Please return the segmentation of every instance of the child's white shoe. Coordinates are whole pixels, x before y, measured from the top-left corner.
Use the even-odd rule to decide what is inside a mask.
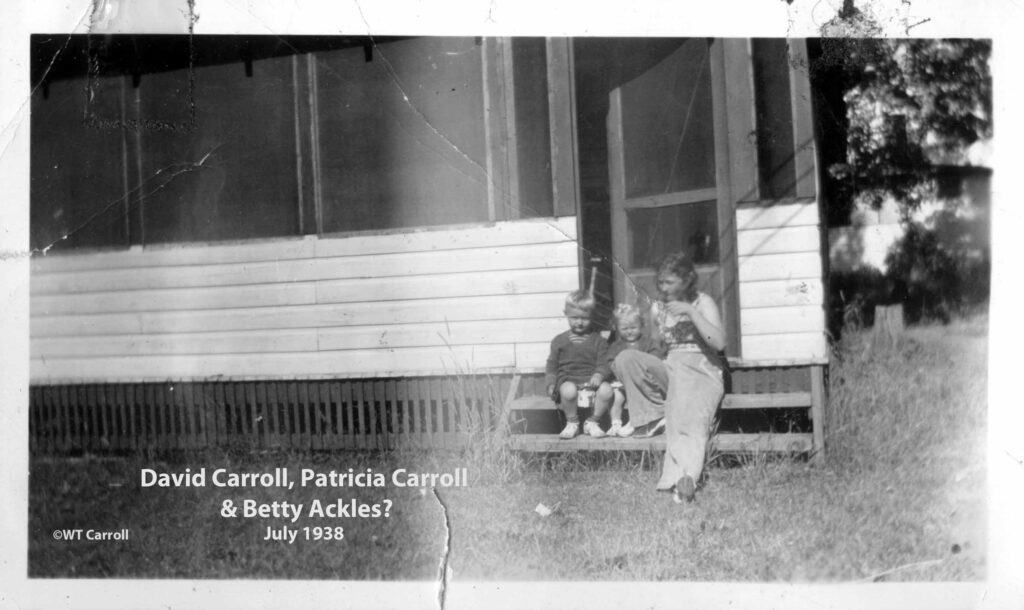
[[[622,438],[626,438],[632,436],[635,430],[631,423],[627,423],[621,426],[617,432],[617,436]]]
[[[606,433],[601,429],[599,424],[596,421],[588,420],[584,423],[584,432],[590,436],[594,438],[602,438],[606,436]]]
[[[568,422],[565,427],[559,435],[560,439],[565,440],[569,440],[575,438],[579,433],[579,422]]]
[[[619,436],[620,431],[623,427],[621,421],[613,421],[607,433],[608,436],[615,437]]]

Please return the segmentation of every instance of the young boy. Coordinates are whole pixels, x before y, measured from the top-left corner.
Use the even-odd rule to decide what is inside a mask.
[[[597,422],[609,408],[612,397],[611,387],[605,380],[610,374],[606,355],[608,344],[598,331],[591,331],[591,317],[594,307],[594,298],[586,291],[578,290],[567,294],[564,311],[569,325],[569,330],[558,335],[551,341],[551,350],[547,360],[545,381],[548,393],[559,404],[568,421],[560,434],[561,439],[572,439],[580,433],[577,409],[578,392],[582,388],[596,389],[593,415],[584,423],[583,432],[595,438],[605,437],[605,433]]]
[[[653,338],[644,333],[644,319],[639,309],[633,305],[619,304],[613,313],[617,340],[609,348],[606,357],[610,367],[619,353],[628,349],[634,349],[651,354],[662,360],[666,357],[667,350],[663,342],[658,338]],[[608,436],[629,437],[635,432],[631,424],[622,424],[623,409],[626,398],[621,382],[616,381],[611,383],[613,391],[613,403],[611,407],[611,426],[607,432]]]

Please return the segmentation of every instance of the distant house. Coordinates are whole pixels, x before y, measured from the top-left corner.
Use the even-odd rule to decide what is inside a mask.
[[[805,45],[799,40],[275,37],[74,37],[52,65],[47,63],[62,41],[36,36],[32,108],[32,157],[31,380],[39,430],[66,404],[105,404],[93,428],[127,436],[143,434],[123,413],[134,404],[167,408],[160,430],[261,434],[308,434],[350,436],[453,433],[455,397],[437,381],[455,373],[536,379],[552,336],[563,329],[562,301],[598,265],[603,302],[642,301],[651,294],[654,261],[666,252],[687,249],[698,261],[704,288],[719,301],[730,339],[734,393],[815,394],[813,409],[821,409],[823,371],[828,359],[823,306],[823,247]],[[188,410],[205,400],[218,404],[220,423]],[[289,404],[303,419],[280,423]],[[814,444],[822,439],[817,417]]]
[[[933,227],[938,213],[949,209],[969,231],[972,247],[978,250],[979,255],[990,248],[989,224],[991,169],[991,141],[979,141],[957,159],[938,159],[932,168],[936,181],[936,199],[926,202],[910,216],[912,220]],[[885,259],[890,249],[905,233],[899,208],[896,202],[890,199],[878,210],[872,210],[863,205],[855,209],[848,226],[830,227],[828,231],[830,270],[840,272],[852,271],[866,267],[886,272]],[[955,241],[964,236],[939,231],[940,240],[950,247],[956,247]]]

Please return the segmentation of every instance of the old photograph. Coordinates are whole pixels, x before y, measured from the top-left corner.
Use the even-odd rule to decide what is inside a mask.
[[[118,2],[94,2],[88,30],[25,32],[26,222],[23,426],[14,431],[29,474],[22,489],[25,587],[203,581],[211,590],[245,581],[282,585],[349,583],[370,594],[388,583],[407,588],[398,606],[454,607],[505,584],[563,588],[566,598],[518,599],[527,605],[584,604],[571,590],[622,596],[639,586],[747,586],[753,595],[846,587],[884,605],[910,587],[912,605],[934,599],[967,608],[1001,571],[993,552],[990,391],[996,108],[998,37],[889,35],[877,4],[837,1],[816,31],[794,35],[640,32],[395,31],[226,33],[202,30],[201,5],[163,14],[131,12]],[[645,606],[674,605],[663,587],[648,590]],[[233,605],[262,605],[243,595]]]

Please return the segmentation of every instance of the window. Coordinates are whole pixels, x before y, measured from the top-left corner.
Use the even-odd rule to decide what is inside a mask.
[[[376,43],[368,57],[362,46],[315,54],[317,126],[321,185],[323,233],[437,225],[488,220],[481,50],[472,38],[417,38]]]
[[[643,74],[622,88],[624,154],[625,174],[630,177],[625,184],[627,199],[715,187],[715,155],[712,110],[711,80],[707,44],[703,39],[691,39],[679,42],[678,48]]]
[[[125,159],[125,133],[120,128],[86,124],[84,104],[86,99],[85,82],[80,80],[58,80],[36,89],[31,101],[30,216],[30,242],[33,249],[42,250],[51,246],[55,249],[110,247],[126,248],[129,244],[128,218],[130,201],[125,195],[128,189]],[[96,111],[118,120],[122,115],[121,78],[107,78],[103,85],[119,94],[102,98],[103,106]]]
[[[523,216],[532,217],[549,216],[553,214],[552,172],[548,95],[546,41],[542,38],[514,38],[512,42],[515,121],[516,155],[517,159],[519,208]]]
[[[660,257],[667,253],[683,251],[690,255],[695,264],[718,264],[717,201],[705,201],[696,203],[650,208],[636,208],[627,210],[631,242],[630,261],[634,267],[653,268]]]
[[[228,240],[439,225],[493,220],[488,203],[487,144],[485,136],[483,54],[480,42],[472,38],[245,37],[233,36],[72,36],[66,47],[55,45],[53,37],[35,36],[33,42],[32,153],[32,247],[37,248],[121,248],[141,244]],[[549,162],[537,150],[548,139],[543,39],[519,46],[522,80],[515,96],[530,120],[517,121],[525,147],[519,152],[528,171],[521,180],[539,214],[551,214],[551,197],[537,181],[551,183]]]
[[[752,50],[759,178],[760,199],[778,199],[796,196],[796,179],[794,137],[789,72],[788,42],[784,39],[753,39]]]
[[[186,120],[187,107],[182,102],[191,86],[194,103],[194,130],[142,129],[129,136],[138,138],[141,216],[143,230],[134,243],[157,243],[224,240],[298,235],[295,114],[292,60],[287,56],[252,61],[249,70],[240,62],[194,68],[145,75],[139,84],[137,109],[139,121],[177,119]]]

